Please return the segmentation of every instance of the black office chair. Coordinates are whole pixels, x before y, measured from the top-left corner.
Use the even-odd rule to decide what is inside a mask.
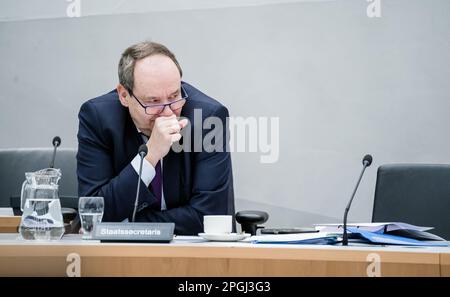
[[[372,222],[403,222],[421,226],[436,227],[429,232],[450,240],[450,165],[408,164],[392,164],[390,165],[383,165],[378,168]]]
[[[32,172],[49,167],[53,153],[53,148],[28,148],[24,149],[0,149],[0,207],[12,207],[16,215],[20,213],[20,195],[22,183],[25,179],[25,172]],[[76,217],[78,205],[78,184],[76,172],[76,149],[59,148],[56,155],[55,162],[55,168],[60,168],[62,172],[62,177],[59,183],[59,192],[64,220],[66,224],[66,232],[72,233],[77,231],[75,226],[69,224]]]

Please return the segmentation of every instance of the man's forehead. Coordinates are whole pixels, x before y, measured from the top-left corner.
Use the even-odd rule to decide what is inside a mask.
[[[179,70],[175,63],[169,57],[161,55],[153,55],[136,61],[135,64],[134,75],[137,76],[180,76]]]
[[[164,97],[170,95],[179,91],[181,86],[181,80],[177,81],[163,83],[159,82],[160,83],[135,83],[135,92],[138,92],[144,98],[157,98]]]
[[[181,83],[181,78],[178,69],[173,61],[167,57],[159,55],[160,56],[151,56],[143,59],[136,62],[134,74],[134,85],[135,91],[138,91],[148,97],[154,97],[165,96],[179,90]]]

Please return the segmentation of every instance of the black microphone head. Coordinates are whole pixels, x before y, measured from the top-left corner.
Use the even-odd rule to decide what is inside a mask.
[[[367,166],[368,168],[372,163],[373,159],[371,155],[369,154],[368,154],[364,156],[363,160],[363,164]]]
[[[138,150],[138,154],[142,156],[140,157],[145,157],[147,155],[148,151],[147,145],[146,144],[142,144],[139,148]]]
[[[61,143],[61,138],[59,136],[55,136],[52,141],[53,146],[57,146],[58,147]]]

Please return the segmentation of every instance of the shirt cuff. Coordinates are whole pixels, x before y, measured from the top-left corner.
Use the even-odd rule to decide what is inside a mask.
[[[155,169],[151,164],[151,163],[144,158],[143,161],[141,179],[144,184],[148,187],[155,176],[156,172],[155,173]],[[131,164],[134,169],[139,176],[139,170],[141,157],[138,153],[131,162]]]

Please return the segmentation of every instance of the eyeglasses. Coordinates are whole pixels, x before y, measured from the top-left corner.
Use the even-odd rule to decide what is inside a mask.
[[[168,106],[172,111],[176,111],[183,107],[185,103],[188,98],[188,94],[187,93],[184,89],[182,85],[181,87],[181,91],[179,95],[177,97],[181,95],[181,98],[175,99],[175,101],[169,103],[163,104],[156,104],[146,105],[142,104],[140,100],[135,96],[131,90],[129,90],[130,96],[131,96],[136,99],[136,100],[144,109],[146,114],[149,115],[158,115],[163,112],[166,106]]]

